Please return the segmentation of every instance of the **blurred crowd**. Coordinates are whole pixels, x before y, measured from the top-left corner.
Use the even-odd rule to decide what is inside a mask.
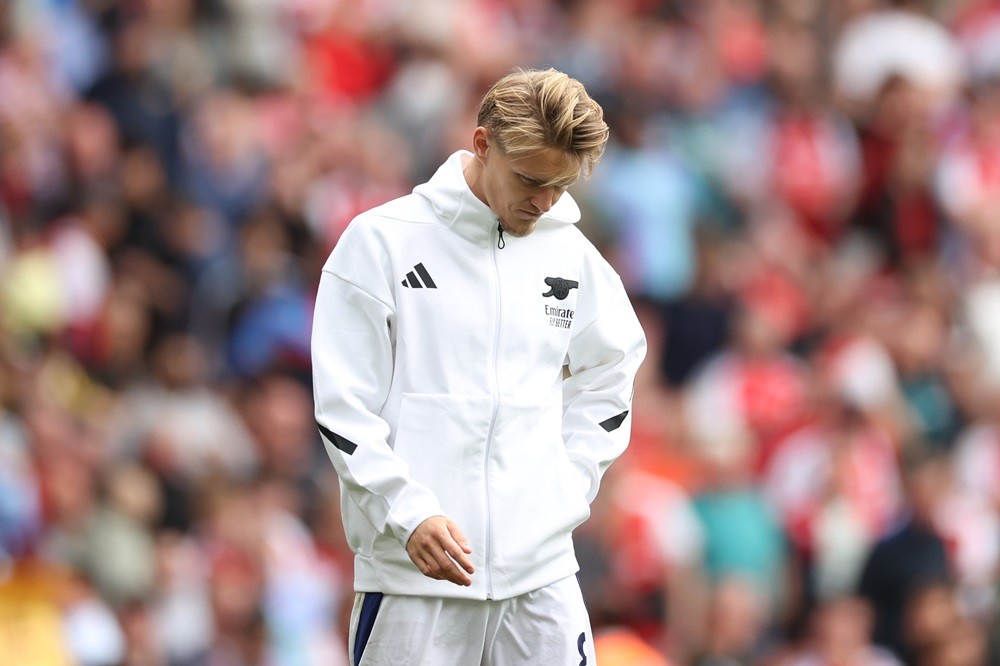
[[[314,429],[309,371],[310,320],[319,267],[354,214],[409,191],[471,137],[477,104],[490,83],[516,66],[554,66],[581,80],[605,108],[613,139],[593,177],[572,190],[585,212],[581,227],[623,276],[651,341],[651,353],[636,386],[632,446],[607,475],[590,519],[575,536],[602,665],[975,666],[1000,660],[1000,2],[993,0],[9,0],[0,4],[0,666],[336,666],[344,664],[353,572],[339,521],[337,480]]]

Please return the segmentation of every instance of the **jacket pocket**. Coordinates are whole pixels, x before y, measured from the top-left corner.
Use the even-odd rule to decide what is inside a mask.
[[[570,537],[572,530],[588,518],[591,513],[583,479],[568,457],[561,434],[561,405],[557,403],[503,401],[500,410],[491,451],[491,472],[492,506],[499,563],[513,576],[564,556],[572,548]]]
[[[397,455],[407,463],[412,478],[427,487],[436,495],[446,516],[454,520],[470,540],[473,550],[481,552],[485,538],[483,519],[485,512],[485,451],[492,411],[492,398],[488,396],[467,396],[403,393],[393,446]]]

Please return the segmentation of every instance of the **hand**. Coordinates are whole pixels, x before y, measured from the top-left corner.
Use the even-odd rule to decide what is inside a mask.
[[[446,580],[461,586],[470,586],[472,582],[468,574],[474,574],[474,569],[468,556],[472,551],[465,536],[454,522],[444,516],[437,515],[429,518],[420,523],[411,535],[406,545],[407,554],[424,575],[437,580]]]

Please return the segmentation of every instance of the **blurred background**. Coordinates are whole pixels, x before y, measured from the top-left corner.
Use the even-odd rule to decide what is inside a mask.
[[[354,214],[407,192],[471,137],[477,105],[488,85],[515,66],[554,66],[583,81],[605,109],[613,139],[593,178],[572,190],[585,212],[581,228],[621,273],[652,345],[636,389],[632,446],[608,474],[590,520],[575,536],[602,666],[765,664],[780,666],[861,665],[975,666],[999,662],[1000,537],[1000,1],[976,0],[10,0],[0,3],[0,666],[343,666],[353,566],[340,527],[336,476],[321,447],[312,416],[308,350],[312,304],[321,265]]]

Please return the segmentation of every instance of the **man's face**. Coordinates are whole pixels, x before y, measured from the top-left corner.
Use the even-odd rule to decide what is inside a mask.
[[[539,152],[516,156],[506,154],[488,133],[483,139],[488,145],[483,155],[482,184],[487,203],[499,219],[504,232],[517,237],[525,236],[533,231],[536,220],[554,205],[569,186],[579,178],[580,165],[576,157],[557,148],[547,148]]]

